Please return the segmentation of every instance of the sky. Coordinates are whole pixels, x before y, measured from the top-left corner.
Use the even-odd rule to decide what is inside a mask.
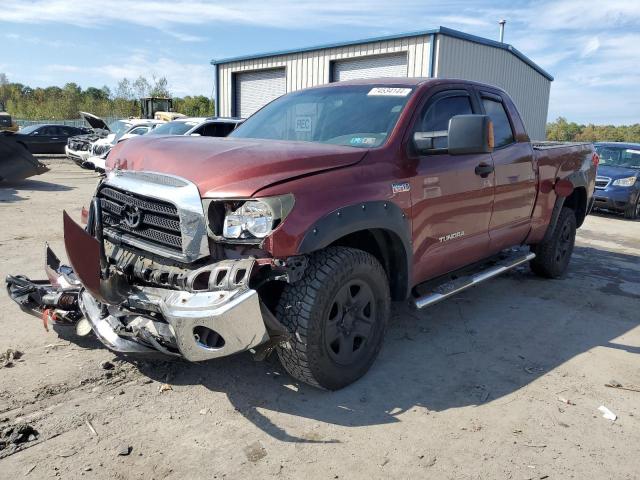
[[[36,87],[76,82],[83,87],[115,86],[122,77],[166,76],[173,96],[201,94],[211,97],[213,86],[211,59],[332,43],[429,29],[443,26],[492,39],[498,40],[498,19],[507,20],[505,40],[553,75],[549,120],[562,116],[579,123],[622,124],[640,123],[640,0],[493,0],[435,2],[431,0],[218,0],[0,0],[0,72],[6,73],[10,80]]]

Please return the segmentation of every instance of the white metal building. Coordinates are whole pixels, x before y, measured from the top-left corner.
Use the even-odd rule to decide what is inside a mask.
[[[272,100],[286,93],[305,88],[348,79],[403,76],[419,77],[460,78],[492,84],[502,88],[511,95],[522,115],[531,139],[544,140],[551,82],[553,77],[509,44],[491,40],[443,27],[431,30],[315,47],[245,56],[212,61],[215,71],[216,110],[218,115],[247,117]]]

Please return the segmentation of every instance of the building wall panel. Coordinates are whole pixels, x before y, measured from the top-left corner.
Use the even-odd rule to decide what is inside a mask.
[[[523,118],[524,123],[531,138],[535,140],[541,140],[545,138],[545,134],[551,81],[546,78],[514,55],[505,50],[439,34],[436,46],[436,65],[435,76],[441,78],[458,78],[477,81],[497,86],[505,90],[513,99]]]
[[[284,55],[277,55],[260,59],[239,61],[218,65],[219,115],[224,116],[231,116],[234,97],[232,75],[236,72],[285,67],[286,71],[286,82],[287,92],[318,85],[329,83],[330,79],[330,65],[332,61],[345,58],[382,54],[406,52],[408,56],[407,70],[410,76],[428,76],[428,70],[430,46],[430,35],[422,35],[412,37],[330,48]]]

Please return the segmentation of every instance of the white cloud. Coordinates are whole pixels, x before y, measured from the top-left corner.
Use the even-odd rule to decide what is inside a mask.
[[[96,80],[96,84],[101,85],[105,83],[113,85],[123,78],[135,79],[139,76],[149,77],[167,77],[171,93],[177,96],[194,95],[210,95],[213,83],[213,70],[209,65],[183,63],[167,57],[153,58],[145,52],[138,52],[121,59],[99,66],[87,66],[53,64],[44,66],[42,70],[46,73],[71,74],[81,73],[85,76]]]
[[[598,37],[597,36],[589,39],[586,44],[582,51],[581,55],[583,58],[589,56],[595,52],[600,48],[600,42]]]
[[[291,46],[305,46],[304,40],[299,40],[294,32],[331,30],[376,32],[371,36],[424,29],[443,25],[497,40],[499,18],[506,18],[506,40],[556,77],[552,87],[551,116],[561,114],[579,121],[596,121],[618,115],[640,118],[640,105],[635,100],[637,87],[640,83],[640,31],[640,0],[534,0],[506,2],[455,0],[446,3],[435,0],[322,0],[226,0],[108,0],[79,2],[70,0],[0,0],[2,6],[1,23],[69,25],[75,27],[108,29],[125,24],[148,28],[181,42],[208,42],[212,51],[203,53],[192,45],[193,60],[177,56],[167,42],[157,42],[158,50],[126,56],[119,51],[95,50],[105,64],[98,67],[83,67],[83,63],[97,60],[78,58],[73,65],[51,65],[35,75],[53,75],[57,83],[62,76],[70,81],[82,71],[98,84],[139,75],[166,75],[176,95],[199,93],[209,95],[212,86],[211,69],[208,65],[209,56],[228,56],[234,42],[234,38],[212,41],[214,29],[219,26],[246,26],[257,29],[285,29],[291,31]],[[37,37],[14,38],[19,35],[7,33],[5,37],[8,41],[30,43],[40,42],[39,48],[43,49],[52,44]],[[248,53],[262,50],[261,44],[257,35],[255,45]],[[44,40],[46,28],[39,28],[38,33]]]

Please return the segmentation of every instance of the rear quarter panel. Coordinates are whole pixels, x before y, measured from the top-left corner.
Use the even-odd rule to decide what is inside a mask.
[[[526,243],[534,244],[542,240],[552,219],[552,213],[558,197],[554,189],[554,185],[558,180],[565,179],[571,181],[575,188],[585,188],[587,196],[587,205],[589,205],[594,192],[596,171],[593,161],[594,150],[592,144],[568,144],[552,148],[534,149],[534,160],[537,164],[539,181],[538,194],[532,217],[532,229]]]

